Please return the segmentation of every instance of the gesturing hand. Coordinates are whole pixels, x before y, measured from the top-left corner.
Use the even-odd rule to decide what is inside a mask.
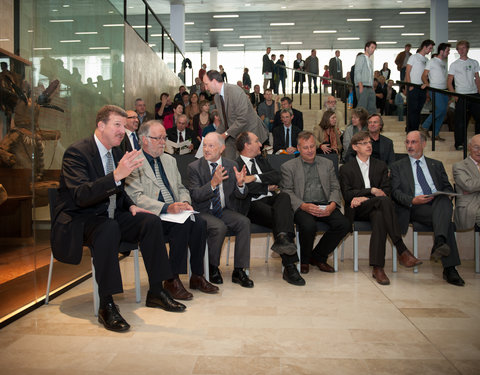
[[[116,169],[113,171],[115,181],[117,182],[123,179],[129,175],[134,170],[142,165],[144,158],[137,159],[138,155],[143,151],[139,150],[135,150],[130,152],[126,152],[125,154],[119,162]]]
[[[236,175],[237,185],[242,188],[245,182],[246,172],[246,166],[244,165],[242,169],[239,172],[236,167],[234,167],[235,177]]]
[[[211,185],[214,189],[215,188],[220,184],[221,184],[223,180],[228,179],[228,174],[225,168],[224,167],[219,165],[216,169],[214,175],[212,176]]]

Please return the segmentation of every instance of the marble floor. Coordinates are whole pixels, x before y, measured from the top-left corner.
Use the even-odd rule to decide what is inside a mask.
[[[252,259],[251,277],[256,281],[254,289],[244,289],[229,281],[232,265],[221,267],[226,280],[219,295],[207,295],[194,291],[194,299],[185,303],[188,307],[185,313],[176,314],[145,307],[144,302],[147,286],[145,270],[141,270],[143,303],[135,304],[132,256],[121,262],[125,293],[115,298],[123,315],[132,326],[130,331],[120,334],[107,331],[98,324],[92,312],[91,279],[6,327],[0,330],[0,361],[3,374],[222,374],[480,374],[480,275],[474,273],[473,261],[465,261],[459,270],[466,282],[463,288],[452,286],[442,280],[440,265],[426,261],[417,275],[400,266],[397,274],[391,273],[391,262],[385,268],[391,280],[391,286],[380,286],[371,277],[367,261],[360,260],[360,272],[354,273],[351,259],[341,263],[339,273],[327,274],[313,269],[305,277],[307,285],[303,287],[289,285],[281,279],[281,264],[279,258],[270,258],[267,265],[260,257]]]

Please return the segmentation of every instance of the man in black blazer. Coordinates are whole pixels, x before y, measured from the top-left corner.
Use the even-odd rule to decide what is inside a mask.
[[[401,232],[405,234],[408,229],[409,222],[415,221],[433,227],[434,235],[434,243],[431,255],[434,260],[441,259],[444,268],[443,276],[446,281],[454,285],[461,286],[465,284],[455,268],[460,262],[453,226],[451,221],[453,209],[452,203],[447,195],[432,196],[436,191],[447,192],[454,192],[444,168],[442,162],[425,157],[423,151],[426,145],[426,137],[418,131],[412,131],[407,134],[406,141],[406,147],[409,157],[401,159],[391,166],[392,190],[392,197],[396,204],[396,209]]]
[[[275,113],[274,121],[272,130],[276,127],[281,127],[282,123],[281,116],[281,111],[284,109],[290,109],[293,114],[292,124],[302,131],[304,126],[303,121],[303,114],[301,111],[297,110],[292,107],[292,99],[288,97],[283,97],[280,101],[281,105],[281,109]]]
[[[100,300],[98,319],[107,329],[115,331],[127,331],[130,326],[121,316],[111,295],[123,292],[118,257],[119,241],[139,242],[148,276],[150,286],[145,304],[149,307],[159,307],[169,311],[183,311],[185,306],[173,300],[169,294],[162,287],[163,280],[172,278],[163,235],[162,223],[158,216],[136,206],[124,190],[124,180],[131,172],[142,164],[143,159],[137,158],[141,151],[133,151],[124,155],[118,147],[123,139],[127,113],[117,106],[108,105],[101,108],[97,114],[95,134],[68,147],[64,154],[58,192],[52,220],[51,240],[52,252],[57,260],[77,265],[81,261],[83,245],[88,245],[91,249]]]
[[[180,115],[177,120],[176,126],[171,128],[166,131],[167,137],[170,141],[177,143],[178,142],[182,142],[187,140],[191,140],[190,150],[195,150],[199,148],[200,142],[197,137],[197,136],[193,130],[187,127],[188,123],[188,119],[186,115]]]
[[[124,153],[128,151],[128,152],[141,149],[140,144],[138,138],[137,131],[139,127],[139,120],[136,112],[131,110],[127,110],[127,119],[125,127],[125,134],[123,139],[120,145],[120,147]]]
[[[389,168],[395,161],[395,155],[392,140],[380,134],[382,132],[384,124],[382,117],[378,114],[373,114],[368,117],[367,122],[368,126],[368,130],[372,143],[372,157],[385,162]],[[351,145],[350,145],[345,157],[345,161],[347,162],[352,159],[354,159],[356,154]]]
[[[275,241],[271,249],[280,255],[284,266],[283,279],[294,285],[305,285],[305,281],[300,275],[295,265],[299,260],[296,253],[297,249],[293,239],[295,238],[293,212],[289,195],[283,192],[276,192],[281,179],[281,173],[271,167],[267,160],[261,156],[261,143],[256,135],[250,132],[243,132],[238,136],[236,141],[237,149],[240,155],[237,161],[240,168],[246,167],[248,177],[254,177],[247,183],[248,191],[248,198],[244,200],[244,208],[241,212],[249,217],[253,223],[272,228]]]
[[[351,222],[355,220],[370,221],[373,228],[370,241],[370,250],[369,254],[370,264],[373,268],[372,276],[382,285],[389,285],[390,281],[384,271],[385,257],[385,246],[388,233],[398,252],[400,264],[410,268],[423,263],[415,258],[407,248],[404,243],[397,223],[394,204],[389,197],[391,189],[387,165],[382,161],[370,157],[372,153],[371,141],[368,132],[359,132],[352,137],[351,144],[356,153],[356,157],[342,166],[340,170],[340,185],[345,202],[345,214]]]
[[[221,285],[223,281],[219,268],[221,250],[227,231],[232,231],[236,237],[235,244],[234,270],[232,274],[232,282],[237,283],[244,287],[250,288],[254,286],[253,281],[249,278],[244,269],[249,267],[250,261],[250,220],[238,211],[240,205],[238,200],[247,198],[248,190],[245,183],[246,171],[245,167],[238,171],[236,162],[232,161],[221,156],[225,148],[225,142],[220,133],[212,132],[206,135],[203,140],[203,157],[189,164],[187,169],[188,187],[194,208],[207,223],[207,240],[209,255],[210,282]]]
[[[297,150],[297,136],[302,131],[291,123],[294,118],[294,116],[290,109],[281,109],[281,120],[284,125],[274,128],[272,132],[273,136],[273,153],[277,153],[277,151],[281,150],[285,150],[289,154],[294,154]]]
[[[250,94],[250,100],[254,108],[257,109],[258,105],[265,100],[264,97],[264,96],[260,91],[260,87],[257,83],[254,87],[254,91],[251,93]]]

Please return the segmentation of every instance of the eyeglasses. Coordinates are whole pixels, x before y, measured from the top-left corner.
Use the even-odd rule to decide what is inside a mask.
[[[166,141],[167,137],[165,136],[160,137],[146,136],[149,138],[156,141]]]
[[[363,145],[361,146],[371,145],[372,143],[372,141],[365,141],[361,142],[358,142],[357,145]]]
[[[471,146],[471,149],[476,152],[480,151],[480,146]]]

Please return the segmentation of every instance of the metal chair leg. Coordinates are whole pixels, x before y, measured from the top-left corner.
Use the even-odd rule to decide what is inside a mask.
[[[392,270],[393,272],[397,272],[397,252],[396,245],[395,247],[392,243]]]
[[[354,268],[354,272],[358,272],[358,251],[359,253],[358,246],[358,231],[354,231]]]
[[[476,273],[480,273],[480,232],[475,232],[474,243],[475,241],[475,271]]]
[[[136,299],[136,303],[140,303],[141,301],[140,279],[139,262],[139,250],[138,248],[134,250],[133,249],[134,259],[134,269],[135,285]]]
[[[95,274],[95,270],[93,261],[93,257],[91,258],[92,270],[92,275],[93,291],[93,295],[94,305],[93,307],[95,316],[98,316],[99,302],[98,283],[97,285]]]
[[[50,291],[51,283],[53,268],[53,264],[54,260],[53,253],[51,253],[51,256],[49,268],[47,285],[45,301],[45,304],[48,305],[49,301],[49,295]]]
[[[418,232],[413,231],[413,249],[414,255],[417,259],[418,257]],[[418,273],[418,268],[416,265],[413,269],[414,274],[415,273]]]
[[[204,260],[204,275],[205,279],[209,282],[209,264],[208,249],[208,245],[207,243],[205,247]]]
[[[334,250],[333,254],[334,262],[334,268],[335,272],[338,272],[338,248],[337,246]]]
[[[230,246],[231,239],[232,238],[228,237],[227,250],[226,264],[228,267],[229,263],[229,260]]]
[[[266,245],[265,258],[265,263],[268,263],[269,249],[269,245],[270,235],[271,234],[267,233]]]

